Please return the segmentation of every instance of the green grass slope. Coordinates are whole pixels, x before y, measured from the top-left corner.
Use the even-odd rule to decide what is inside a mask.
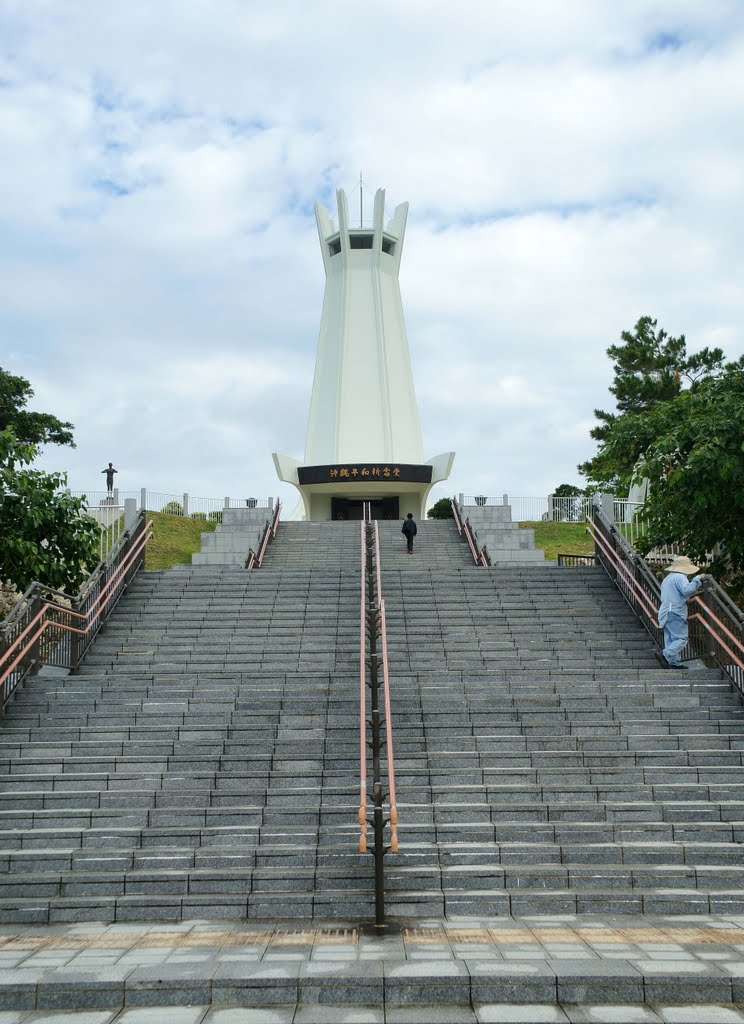
[[[519,523],[520,528],[530,528],[535,530],[535,547],[545,549],[545,559],[550,560],[555,560],[558,554],[571,554],[590,555],[594,553],[594,546],[591,538],[586,532],[586,525],[582,523],[552,522],[539,521]]]
[[[217,524],[186,517],[147,511],[147,520],[153,520],[153,538],[148,542],[145,566],[145,570],[157,570],[166,569],[176,564],[191,564],[191,555],[201,549],[201,533],[205,531],[213,532]]]

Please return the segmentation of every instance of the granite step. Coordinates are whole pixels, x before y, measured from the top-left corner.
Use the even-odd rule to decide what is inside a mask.
[[[372,915],[371,859],[356,850],[358,524],[284,524],[259,572],[199,565],[137,578],[75,677],[33,679],[12,706],[0,732],[0,920],[87,921],[185,920],[208,912],[216,918],[357,919]],[[388,909],[403,920],[425,914],[528,914],[739,913],[744,886],[741,700],[716,671],[696,671],[682,680],[658,669],[649,640],[600,568],[566,571],[553,566],[477,569],[450,523],[422,524],[417,561],[406,556],[395,523],[381,529],[398,773],[401,853],[387,858]]]

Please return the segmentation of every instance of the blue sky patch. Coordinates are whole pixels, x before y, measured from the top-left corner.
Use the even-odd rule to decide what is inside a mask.
[[[92,182],[93,188],[100,192],[110,196],[119,197],[130,194],[130,189],[110,179],[97,179]]]
[[[647,47],[649,51],[660,51],[669,50],[676,51],[682,48],[685,44],[685,40],[679,33],[672,31],[661,31],[650,37],[647,43]]]

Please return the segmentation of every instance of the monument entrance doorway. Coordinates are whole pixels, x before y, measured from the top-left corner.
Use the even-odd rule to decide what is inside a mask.
[[[361,520],[363,513],[363,504],[369,503],[371,510],[371,518],[377,520],[394,520],[399,518],[399,500],[397,496],[381,498],[359,498],[333,497],[331,501],[331,516],[333,520]]]

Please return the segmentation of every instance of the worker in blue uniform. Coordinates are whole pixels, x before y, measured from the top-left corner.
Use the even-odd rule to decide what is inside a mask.
[[[699,574],[689,582],[688,576],[699,571],[699,567],[684,555],[678,555],[665,570],[666,575],[661,586],[661,602],[658,612],[658,622],[664,633],[664,647],[659,659],[665,668],[678,670],[687,668],[681,661],[681,653],[688,641],[687,603],[702,587],[709,575]]]

